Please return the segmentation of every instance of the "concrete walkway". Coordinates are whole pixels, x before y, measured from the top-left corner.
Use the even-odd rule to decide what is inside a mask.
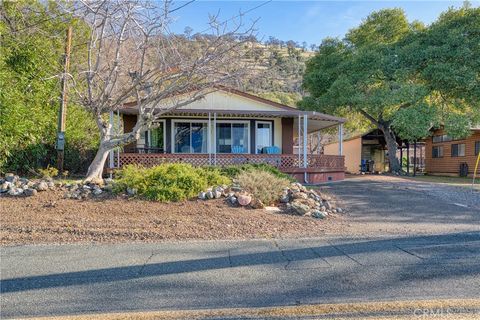
[[[255,307],[323,303],[447,298],[478,298],[480,291],[480,232],[439,235],[411,236],[391,238],[332,238],[292,240],[225,241],[151,244],[28,246],[1,248],[1,318],[34,316],[146,310],[220,308],[233,307]]]

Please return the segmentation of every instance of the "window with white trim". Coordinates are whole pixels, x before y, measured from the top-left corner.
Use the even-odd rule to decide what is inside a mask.
[[[217,153],[249,153],[250,139],[249,129],[250,127],[248,121],[217,121],[216,128],[216,141]]]
[[[256,147],[256,153],[261,153],[263,152],[263,148],[272,146],[273,144],[272,122],[260,121],[256,121],[255,139]]]
[[[173,130],[172,139],[172,148],[175,153],[207,153],[208,125],[207,121],[183,121],[177,120],[173,121],[172,130]]]

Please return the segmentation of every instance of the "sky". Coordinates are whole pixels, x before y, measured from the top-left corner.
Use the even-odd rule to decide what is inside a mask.
[[[343,37],[348,30],[359,25],[364,18],[371,12],[384,8],[403,8],[410,21],[418,20],[428,24],[434,21],[440,13],[452,6],[457,7],[462,5],[464,1],[281,1],[277,0],[253,1],[207,1],[197,0],[172,13],[173,21],[170,27],[173,32],[182,34],[186,26],[193,28],[193,33],[208,30],[208,14],[218,14],[221,21],[237,16],[242,12],[250,11],[243,17],[246,24],[256,19],[257,38],[261,40],[267,40],[270,35],[285,41],[292,40],[301,43],[305,41],[309,44],[319,44],[324,37]],[[173,3],[172,7],[178,7],[187,3],[181,1]],[[480,1],[469,1],[475,7],[480,6]]]

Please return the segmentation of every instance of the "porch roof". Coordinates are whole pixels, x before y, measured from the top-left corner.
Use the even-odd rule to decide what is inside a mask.
[[[302,117],[307,116],[308,122],[308,133],[316,132],[316,131],[338,125],[345,122],[344,118],[337,117],[313,111],[304,111],[289,107],[286,109],[276,111],[254,110],[238,110],[200,109],[176,109],[165,113],[161,116],[168,117],[197,117],[208,118],[209,114],[212,118],[215,113],[217,117],[226,118],[237,118],[235,117],[248,118],[252,117],[261,118],[294,118],[294,128],[298,130],[298,119],[300,115]],[[123,114],[127,114],[134,115],[138,114],[138,109],[130,107],[119,110]],[[163,112],[160,108],[158,112]]]

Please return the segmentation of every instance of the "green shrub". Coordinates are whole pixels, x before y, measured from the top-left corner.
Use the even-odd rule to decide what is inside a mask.
[[[38,171],[43,178],[52,178],[57,176],[58,174],[59,173],[57,168],[53,167],[52,167],[48,165],[47,168],[43,169],[38,169]]]
[[[285,179],[289,181],[295,181],[291,176],[282,172],[275,167],[264,163],[258,164],[251,164],[237,165],[227,166],[220,169],[223,174],[231,178],[236,178],[240,174],[244,172],[259,171],[267,172],[272,174],[277,177]]]
[[[139,196],[150,200],[154,200],[163,202],[180,201],[194,197],[200,192],[212,186],[225,184],[229,184],[232,181],[217,169],[206,169],[193,166],[189,164],[178,163],[176,164],[164,164],[150,168],[146,168],[134,165],[127,166],[117,173],[117,179],[115,189],[118,192],[122,192],[129,188],[136,189]]]
[[[278,201],[281,196],[284,189],[290,185],[290,180],[277,176],[270,172],[258,169],[253,169],[251,170],[242,172],[237,176],[236,181],[244,190],[254,195],[254,197],[262,201],[266,205],[272,204]]]

